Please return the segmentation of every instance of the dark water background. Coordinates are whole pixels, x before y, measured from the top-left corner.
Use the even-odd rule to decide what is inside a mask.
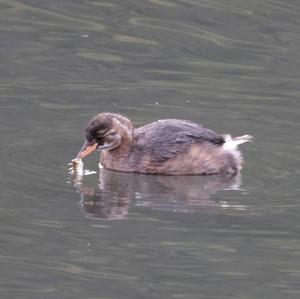
[[[109,298],[166,298],[205,299],[300,298],[300,200],[299,196],[300,106],[300,6],[298,1],[257,0],[156,0],[126,1],[70,0],[66,1],[0,0],[0,131],[1,135],[0,210],[0,297],[6,299]],[[82,182],[73,182],[67,172],[67,164],[79,149],[83,140],[83,129],[89,118],[101,111],[124,113],[137,125],[163,118],[181,118],[203,123],[216,131],[236,135],[247,133],[256,136],[256,143],[241,146],[247,162],[241,176],[232,182],[216,177],[164,177],[118,173],[101,170],[100,175],[86,176]],[[97,171],[98,156],[94,155],[86,160],[86,168]]]

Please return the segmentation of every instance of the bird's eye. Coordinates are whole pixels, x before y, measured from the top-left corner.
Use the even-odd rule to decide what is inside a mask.
[[[117,133],[114,131],[113,131],[108,134],[111,136],[115,136]]]

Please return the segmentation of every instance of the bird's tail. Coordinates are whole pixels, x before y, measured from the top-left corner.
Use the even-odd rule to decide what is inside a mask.
[[[254,137],[250,135],[244,135],[232,138],[231,135],[224,135],[225,143],[223,144],[223,148],[226,150],[232,150],[238,147],[238,145],[239,145],[246,142],[253,142]]]

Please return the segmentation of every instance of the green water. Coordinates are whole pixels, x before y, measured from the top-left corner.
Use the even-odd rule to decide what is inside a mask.
[[[257,0],[156,0],[126,1],[70,0],[66,1],[0,0],[0,131],[1,135],[0,160],[0,297],[6,299],[48,299],[67,298],[105,299],[164,298],[207,299],[300,298],[300,203],[299,199],[300,63],[300,7],[297,1]],[[82,182],[74,182],[68,174],[67,164],[82,146],[85,124],[95,114],[103,111],[123,113],[137,125],[164,118],[180,118],[202,123],[219,133],[250,134],[256,137],[255,143],[241,146],[246,162],[240,177],[233,181],[226,181],[218,177],[164,177],[118,173],[101,170],[100,174],[86,176]],[[98,171],[96,154],[85,161],[85,168]]]

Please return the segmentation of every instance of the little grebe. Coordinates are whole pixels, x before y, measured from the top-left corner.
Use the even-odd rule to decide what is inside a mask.
[[[252,136],[248,135],[233,138],[229,135],[220,135],[200,124],[196,124],[188,121],[173,119],[160,120],[135,129],[129,119],[121,115],[112,113],[101,113],[90,120],[86,128],[86,140],[82,148],[76,157],[82,159],[91,153],[96,150],[101,150],[100,162],[105,168],[119,171],[158,174],[180,175],[203,174],[217,174],[221,173],[236,174],[241,168],[243,159],[241,154],[237,147],[240,144],[252,140]]]

